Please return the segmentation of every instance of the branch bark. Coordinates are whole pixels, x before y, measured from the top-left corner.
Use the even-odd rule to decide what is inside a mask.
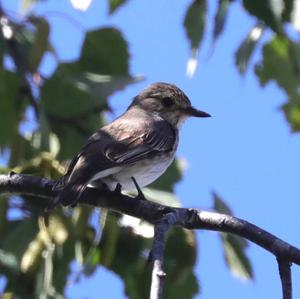
[[[292,299],[292,281],[291,276],[292,278],[291,271],[291,264],[290,262],[283,259],[281,259],[277,258],[278,265],[281,282],[282,288],[283,299]]]
[[[203,229],[221,232],[232,233],[249,240],[263,248],[271,253],[277,258],[282,285],[284,299],[292,299],[292,289],[290,265],[293,263],[300,266],[300,250],[272,234],[262,229],[251,223],[233,216],[201,210],[181,208],[175,208],[144,200],[138,200],[129,196],[106,190],[89,188],[82,194],[81,203],[92,205],[98,207],[102,207],[133,216],[147,221],[155,225],[155,235],[152,253],[154,262],[154,268],[153,272],[154,280],[159,279],[152,283],[158,284],[158,289],[156,288],[156,297],[150,298],[161,298],[162,287],[163,267],[163,254],[165,233],[172,225],[177,224],[188,229]],[[16,194],[17,193],[34,195],[45,201],[45,207],[52,202],[57,194],[52,188],[57,181],[44,178],[40,178],[28,175],[11,173],[8,175],[0,175],[0,193]]]

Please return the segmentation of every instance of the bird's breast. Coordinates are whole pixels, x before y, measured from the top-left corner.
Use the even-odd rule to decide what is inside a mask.
[[[165,154],[161,154],[157,157],[149,159],[144,159],[135,163],[130,165],[126,165],[122,166],[118,172],[108,176],[101,179],[109,188],[110,190],[114,190],[119,182],[122,186],[122,190],[130,191],[131,190],[135,190],[135,187],[131,178],[134,177],[141,188],[148,185],[154,181],[164,173],[174,159],[174,153],[167,153]]]

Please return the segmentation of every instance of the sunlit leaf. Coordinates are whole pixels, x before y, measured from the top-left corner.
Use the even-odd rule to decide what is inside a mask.
[[[37,174],[46,176],[52,178],[57,178],[61,176],[64,172],[64,169],[60,163],[55,158],[51,153],[47,152],[40,152],[39,155],[34,158],[23,163],[17,167],[14,168],[14,171],[20,173],[18,172],[23,172],[29,174]]]
[[[300,1],[296,0],[297,1],[288,1],[288,0],[284,2],[289,2],[291,7],[290,11],[289,12],[288,17],[290,17],[290,19],[291,23],[296,30],[300,31]]]
[[[197,68],[198,64],[198,50],[196,49],[192,49],[191,52],[190,56],[187,62],[186,69],[186,75],[190,78],[192,78]]]
[[[90,6],[92,2],[92,0],[70,0],[70,1],[74,8],[79,10],[82,11],[86,11]]]
[[[169,205],[175,207],[179,207],[180,205],[179,199],[174,194],[174,193],[169,192],[155,189],[149,188],[145,188],[144,187],[143,192],[146,198],[152,201],[162,204]]]
[[[263,27],[262,25],[258,25],[253,28],[252,28],[250,32],[240,46],[235,54],[235,62],[238,69],[241,74],[243,74],[246,72],[249,62],[250,59],[254,51],[257,44],[263,33]]]
[[[39,232],[34,239],[30,241],[27,248],[22,257],[20,264],[20,268],[23,273],[34,273],[39,265],[39,264],[42,259],[42,253],[45,248],[45,244],[43,238],[43,236],[41,232]]]
[[[191,50],[191,54],[187,64],[187,76],[191,77],[194,75],[197,65],[198,49],[203,38],[204,30],[205,30],[206,16],[207,7],[206,0],[194,0],[192,4],[189,7],[185,16],[184,25],[188,39],[189,39]]]

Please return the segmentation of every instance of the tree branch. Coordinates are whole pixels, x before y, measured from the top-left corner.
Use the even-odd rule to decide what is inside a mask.
[[[292,288],[291,269],[291,263],[283,259],[281,259],[277,258],[278,265],[282,288],[283,299],[292,299]]]
[[[180,211],[182,210],[177,210],[176,213],[169,212],[160,219],[155,225],[154,232],[154,236],[153,247],[150,256],[153,262],[152,280],[150,294],[150,299],[158,299],[162,298],[163,289],[163,285],[166,274],[163,269],[164,252],[165,242],[165,236],[170,227],[181,221],[182,216],[184,220],[185,215]]]
[[[165,233],[172,225],[177,224],[188,229],[203,229],[221,232],[232,233],[249,240],[263,248],[271,253],[277,258],[282,285],[284,299],[291,299],[291,292],[292,288],[290,264],[294,263],[300,266],[300,250],[268,232],[244,220],[231,216],[223,214],[193,209],[179,208],[175,208],[159,204],[145,200],[138,200],[129,196],[106,190],[88,188],[82,195],[81,202],[90,205],[107,208],[115,211],[133,216],[147,221],[155,225],[155,235],[152,253],[154,262],[154,267],[153,272],[154,280],[159,279],[154,283],[159,286],[156,289],[156,294],[161,294],[162,286],[163,269],[162,265]],[[57,181],[53,180],[26,175],[12,173],[8,175],[0,175],[0,194],[3,193],[13,194],[17,193],[34,195],[45,201],[45,206],[52,202],[57,193],[51,189]],[[158,295],[150,298],[162,298]]]

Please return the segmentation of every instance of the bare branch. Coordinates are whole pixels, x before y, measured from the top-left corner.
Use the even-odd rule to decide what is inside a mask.
[[[278,265],[282,288],[283,299],[292,299],[292,285],[291,268],[291,264],[290,262],[283,259],[281,259],[277,258]]]
[[[150,295],[150,299],[158,299],[162,298],[163,289],[163,285],[166,274],[163,269],[164,252],[165,242],[165,236],[168,230],[174,225],[181,222],[186,216],[183,210],[178,210],[175,212],[170,212],[163,216],[155,225],[155,231],[153,245],[152,250],[150,256],[153,261],[152,281],[151,286]]]
[[[155,235],[152,254],[153,254],[154,266],[153,272],[154,280],[153,285],[155,297],[150,298],[160,298],[162,292],[163,262],[163,254],[165,233],[172,225],[177,224],[188,229],[203,229],[222,232],[232,233],[249,240],[270,252],[276,257],[278,261],[284,299],[291,299],[292,286],[290,265],[293,263],[300,265],[300,250],[268,232],[247,221],[231,216],[214,212],[201,211],[195,209],[175,208],[159,204],[145,200],[138,200],[132,197],[107,190],[103,190],[91,188],[87,188],[83,194],[81,199],[81,203],[107,208],[115,211],[133,216],[147,221],[155,225]],[[45,207],[52,202],[57,194],[52,189],[57,181],[53,180],[26,175],[12,173],[9,175],[0,175],[0,194],[3,193],[16,194],[14,193],[35,195],[45,202]]]

